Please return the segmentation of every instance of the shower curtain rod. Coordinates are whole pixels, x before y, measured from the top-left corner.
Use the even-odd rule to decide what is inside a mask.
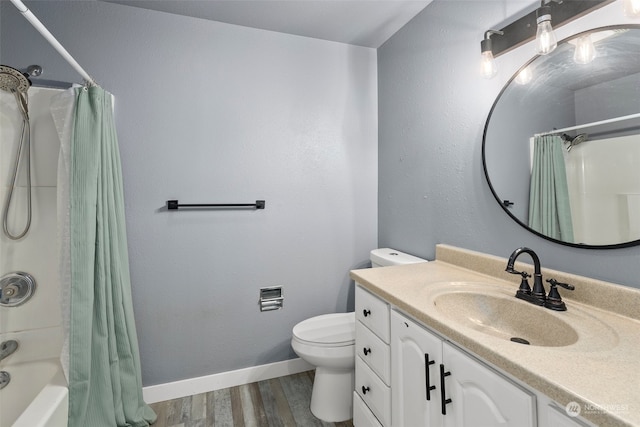
[[[627,115],[609,119],[584,124],[550,131],[542,133],[534,134],[534,137],[550,135],[561,133],[568,131],[594,126],[611,123],[632,119],[636,118],[640,118],[640,112],[635,114]]]
[[[53,35],[29,9],[21,0],[10,0],[18,10],[31,24],[54,48],[84,79],[90,86],[97,86],[97,84],[94,80],[79,64],[59,42]]]

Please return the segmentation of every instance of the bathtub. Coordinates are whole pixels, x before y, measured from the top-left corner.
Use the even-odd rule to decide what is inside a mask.
[[[14,339],[18,341],[19,347],[14,353],[0,362],[0,370],[8,372],[11,376],[11,381],[4,389],[0,390],[0,427],[67,427],[68,399],[68,389],[59,359],[61,340],[61,331],[59,327],[34,330],[2,334],[2,340]]]

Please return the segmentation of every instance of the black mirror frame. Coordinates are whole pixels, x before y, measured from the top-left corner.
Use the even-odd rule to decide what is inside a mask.
[[[487,168],[485,153],[485,149],[487,132],[491,117],[498,102],[503,94],[520,72],[542,55],[535,55],[521,67],[517,71],[505,84],[494,101],[490,110],[484,126],[482,144],[482,160],[484,175],[487,183],[495,199],[504,211],[518,224],[530,232],[549,241],[571,247],[587,249],[615,249],[631,247],[640,245],[640,239],[616,244],[598,245],[593,245],[567,242],[552,238],[532,229],[513,214],[509,209],[510,204],[508,200],[502,200],[497,194],[491,182]],[[640,30],[640,25],[632,24],[622,24],[595,28],[578,33],[568,37],[558,42],[558,44],[565,43],[582,35],[597,31],[602,31],[616,29],[631,28]]]

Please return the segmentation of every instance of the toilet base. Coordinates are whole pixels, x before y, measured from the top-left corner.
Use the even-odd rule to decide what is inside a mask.
[[[330,369],[321,367],[317,367],[315,371],[315,375],[312,393],[310,409],[314,416],[321,420],[328,422],[339,422],[348,420],[352,418],[353,414],[354,369]]]

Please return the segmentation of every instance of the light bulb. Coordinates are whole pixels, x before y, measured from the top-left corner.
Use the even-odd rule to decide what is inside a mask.
[[[481,73],[485,78],[489,79],[496,75],[497,71],[497,67],[495,63],[492,51],[492,42],[490,36],[495,34],[500,35],[504,35],[504,32],[499,30],[489,30],[485,32],[484,38],[481,42]]]
[[[551,14],[542,14],[537,19],[536,48],[537,53],[541,55],[546,55],[553,51],[557,46],[557,40],[551,25]],[[549,9],[547,8],[539,8],[542,9]]]
[[[521,85],[525,85],[529,83],[532,79],[533,76],[531,71],[529,67],[526,67],[519,72],[515,79],[516,83],[520,84]]]
[[[576,42],[576,46],[573,57],[575,62],[579,64],[587,64],[594,60],[596,56],[596,51],[592,40],[590,35],[586,35],[577,38]]]
[[[497,72],[497,67],[493,56],[491,51],[482,52],[481,65],[481,72],[482,76],[488,79],[494,77]]]
[[[624,0],[623,2],[623,6],[624,12],[627,17],[640,17],[640,0]]]

